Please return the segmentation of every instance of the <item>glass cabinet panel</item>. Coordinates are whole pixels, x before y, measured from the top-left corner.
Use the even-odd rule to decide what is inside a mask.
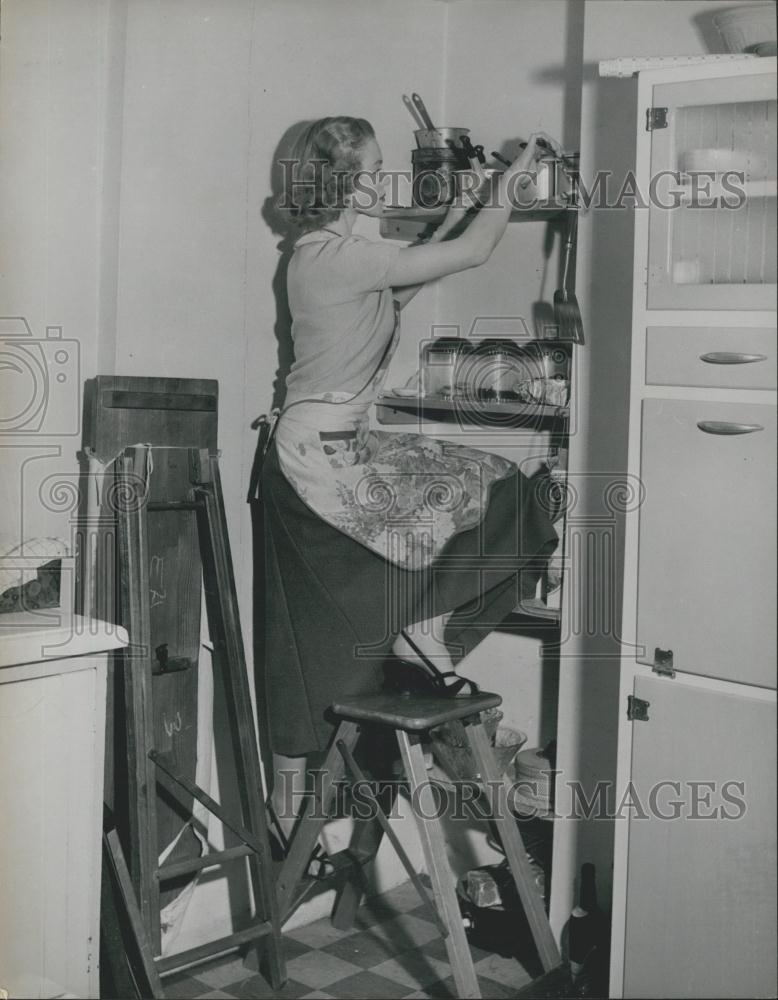
[[[769,309],[774,308],[777,266],[776,245],[770,234],[775,232],[777,195],[776,168],[777,110],[772,73],[739,78],[695,80],[654,87],[653,108],[666,108],[666,124],[652,130],[649,244],[648,308]]]

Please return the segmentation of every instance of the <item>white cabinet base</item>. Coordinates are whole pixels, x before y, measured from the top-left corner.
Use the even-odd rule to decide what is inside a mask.
[[[106,672],[106,651],[126,644],[124,631],[74,616],[61,625],[41,626],[35,615],[12,615],[0,620],[0,911],[0,986],[13,998],[74,996],[99,997],[99,925]]]

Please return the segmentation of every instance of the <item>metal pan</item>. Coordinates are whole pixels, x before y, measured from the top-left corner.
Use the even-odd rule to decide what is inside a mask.
[[[469,135],[470,130],[466,128],[454,127],[443,127],[435,129],[423,129],[414,131],[417,145],[420,149],[426,148],[447,149],[452,148],[451,143],[456,147],[460,147],[460,137]]]

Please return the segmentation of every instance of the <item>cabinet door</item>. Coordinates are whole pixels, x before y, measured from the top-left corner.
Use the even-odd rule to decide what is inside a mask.
[[[649,230],[648,309],[773,309],[776,295],[776,107],[774,74],[762,73],[751,76],[696,80],[654,86],[651,107],[666,112],[666,122],[652,131]]]
[[[641,477],[645,493],[640,513],[637,636],[637,660],[653,664],[655,649],[672,650],[674,666],[679,670],[758,685],[775,686],[775,408],[769,405],[650,399],[643,402]],[[735,429],[751,431],[744,433],[724,433]]]
[[[102,710],[105,697],[105,663],[83,656],[83,668],[49,676],[6,682],[0,677],[0,887],[0,986],[16,999],[68,996],[97,997],[98,921],[100,874],[100,810],[104,732]]]
[[[629,818],[624,997],[753,997],[776,996],[775,944],[776,926],[775,744],[776,702],[707,690],[674,680],[638,677],[634,693],[649,703],[648,720],[632,722],[632,808],[623,811]]]

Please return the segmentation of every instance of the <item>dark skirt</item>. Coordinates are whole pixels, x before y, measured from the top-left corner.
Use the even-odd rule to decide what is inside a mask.
[[[444,636],[455,663],[466,655],[527,596],[533,594],[540,569],[558,541],[553,525],[539,503],[529,480],[520,471],[491,485],[487,514],[480,525],[454,536],[431,567],[416,572],[400,569],[321,519],[299,497],[280,471],[275,446],[270,446],[261,472],[265,531],[265,695],[272,750],[291,757],[325,749],[334,729],[328,710],[334,700],[378,692],[383,679],[382,666],[401,627],[453,610]]]

